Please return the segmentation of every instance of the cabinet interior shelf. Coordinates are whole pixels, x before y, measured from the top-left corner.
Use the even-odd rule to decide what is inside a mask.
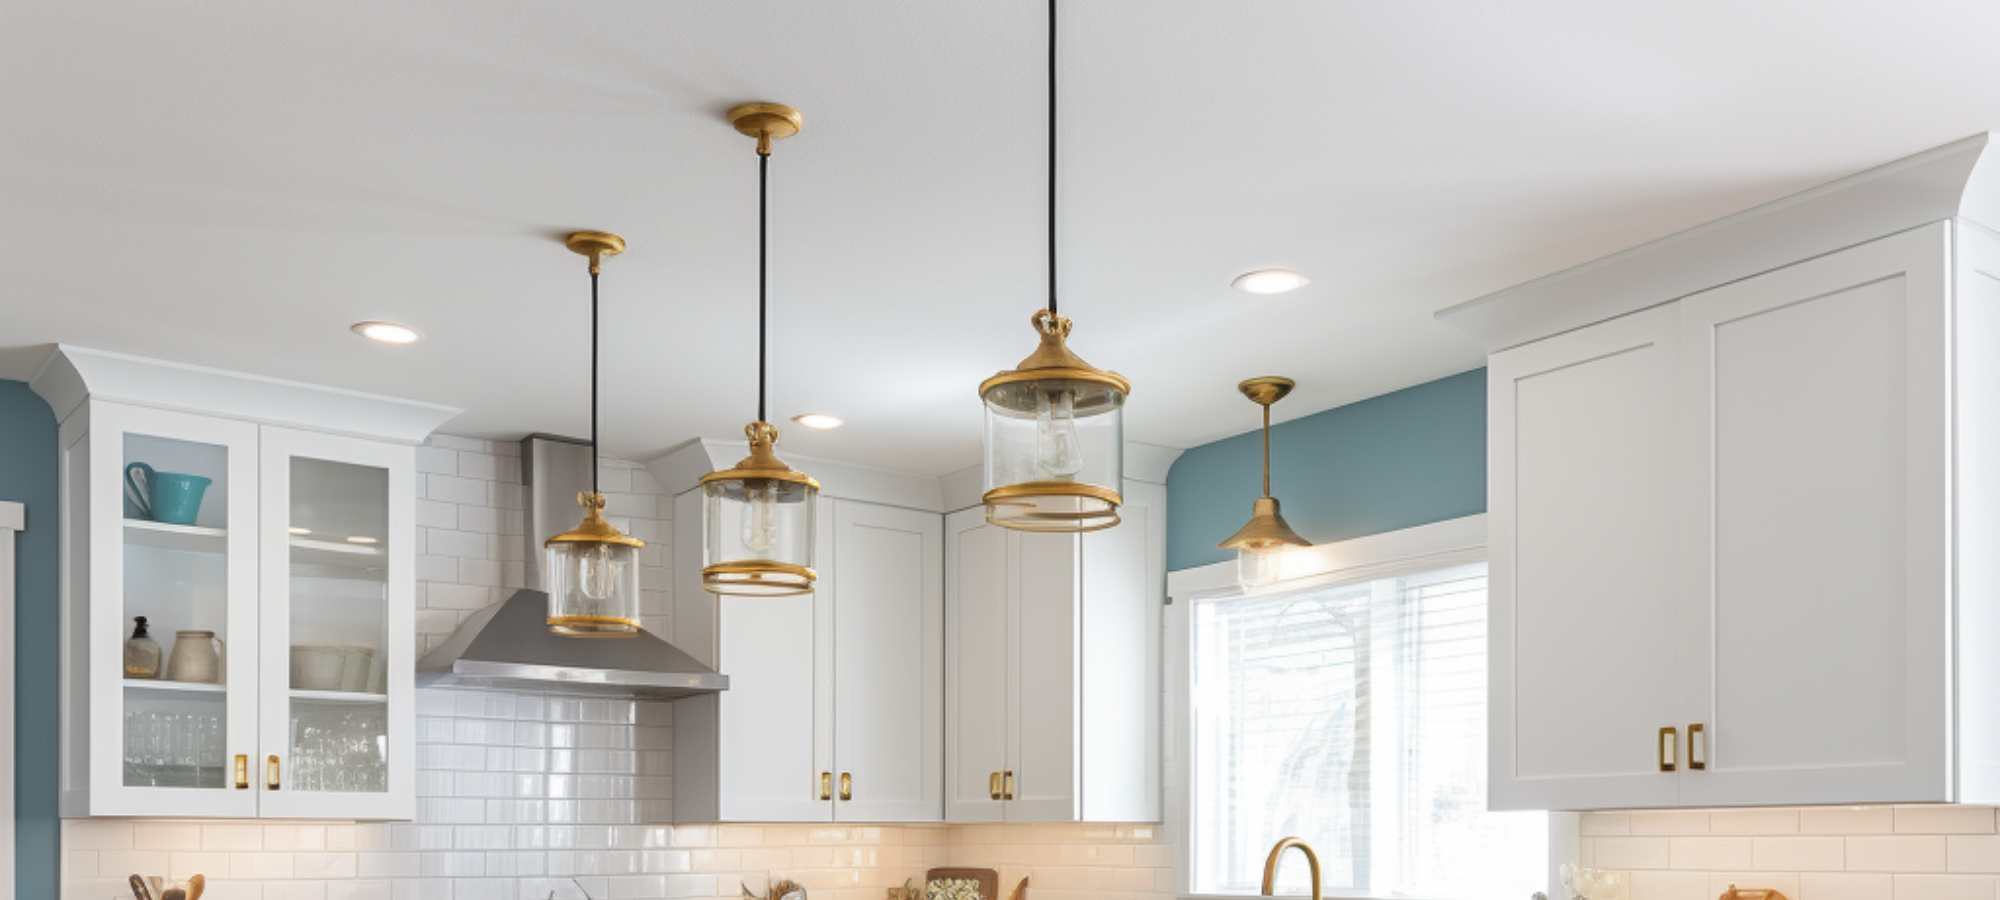
[[[176,524],[136,519],[125,519],[126,543],[173,551],[221,554],[227,550],[227,532],[226,528]],[[380,546],[321,540],[292,536],[289,541],[293,551],[293,563],[347,569],[380,568],[384,552]]]
[[[378,545],[363,545],[341,542],[310,539],[292,535],[289,542],[292,549],[291,561],[296,564],[349,569],[380,568],[383,564],[384,550]]]
[[[316,702],[331,702],[380,705],[386,702],[386,694],[361,692],[293,689],[288,692],[292,699]]]
[[[214,553],[225,553],[227,533],[225,528],[177,524],[128,518],[124,520],[126,542],[171,551]]]
[[[175,681],[160,679],[126,679],[123,683],[126,688],[166,693],[223,693],[227,691],[226,684]]]

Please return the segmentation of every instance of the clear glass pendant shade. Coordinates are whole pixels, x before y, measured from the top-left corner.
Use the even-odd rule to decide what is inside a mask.
[[[602,494],[581,494],[578,501],[586,510],[582,526],[545,542],[549,610],[547,624],[553,633],[579,637],[629,637],[640,631],[638,550],[644,543],[624,535],[600,517],[604,502]]]
[[[1263,548],[1239,547],[1237,559],[1238,579],[1240,587],[1251,590],[1267,587],[1278,580],[1283,546]]]
[[[704,514],[704,552],[703,587],[711,592],[735,595],[778,596],[812,591],[816,578],[814,550],[819,483],[779,461],[773,452],[778,430],[760,421],[745,429],[751,440],[751,455],[732,469],[708,475],[702,482]]]
[[[1040,310],[1033,320],[1043,345],[1016,369],[998,374],[981,386],[985,409],[984,466],[985,503],[989,522],[1016,530],[1066,532],[1092,531],[1117,525],[1122,486],[1122,411],[1129,384],[1120,376],[1092,368],[1066,349],[1069,321]]]

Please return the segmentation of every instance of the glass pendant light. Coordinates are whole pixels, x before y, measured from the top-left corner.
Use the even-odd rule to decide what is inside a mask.
[[[1041,345],[1015,369],[1001,372],[981,383],[979,391],[985,406],[984,453],[984,503],[989,523],[1023,531],[1086,532],[1117,526],[1122,498],[1122,408],[1131,385],[1118,374],[1092,367],[1067,348],[1072,322],[1058,315],[1056,251],[1056,3],[1049,0],[1049,92],[1048,227],[1049,298],[1046,308],[1036,311],[1030,320]]]
[[[592,489],[576,498],[585,511],[582,523],[571,531],[549,538],[545,543],[549,604],[547,625],[554,634],[578,637],[631,637],[639,632],[638,550],[644,542],[622,533],[602,518],[606,498],[597,490],[597,414],[598,280],[603,257],[624,252],[626,242],[616,234],[584,230],[568,235],[565,242],[569,250],[588,257],[591,285],[591,402]]]
[[[1279,377],[1260,377],[1241,382],[1237,387],[1246,397],[1263,407],[1263,492],[1254,504],[1252,518],[1244,527],[1218,546],[1238,551],[1238,582],[1245,590],[1265,587],[1278,580],[1280,559],[1287,547],[1311,547],[1311,543],[1294,532],[1280,514],[1278,500],[1270,494],[1270,406],[1289,393],[1296,385],[1291,379]]]
[[[716,594],[777,596],[812,592],[816,578],[814,561],[818,481],[780,461],[773,452],[779,431],[767,421],[765,402],[766,341],[766,220],[768,169],[772,140],[796,135],[802,128],[802,115],[794,108],[772,103],[746,103],[730,109],[727,116],[739,132],[757,139],[759,162],[759,245],[758,418],[745,428],[751,455],[731,468],[701,478],[705,521],[703,587]]]

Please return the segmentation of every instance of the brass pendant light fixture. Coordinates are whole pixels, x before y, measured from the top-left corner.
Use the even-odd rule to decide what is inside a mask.
[[[591,400],[592,490],[577,497],[585,515],[579,527],[545,541],[549,604],[547,624],[552,633],[576,637],[632,637],[640,630],[639,615],[638,548],[645,546],[641,540],[625,535],[601,517],[606,501],[597,483],[598,281],[603,257],[624,252],[626,242],[616,234],[583,230],[568,235],[565,242],[569,250],[588,257],[591,286]]]
[[[1280,558],[1287,547],[1311,547],[1311,543],[1292,530],[1280,514],[1278,500],[1270,494],[1270,407],[1289,393],[1296,385],[1291,379],[1280,377],[1259,377],[1240,382],[1238,390],[1263,408],[1263,494],[1254,502],[1252,519],[1240,530],[1218,546],[1238,551],[1238,582],[1245,590],[1266,587],[1278,579]]]
[[[745,103],[728,110],[728,118],[739,133],[756,138],[759,161],[759,354],[757,419],[745,428],[751,455],[731,468],[701,478],[704,510],[704,566],[701,585],[710,592],[734,595],[778,596],[811,592],[815,583],[814,553],[818,481],[780,461],[773,452],[779,431],[767,421],[765,404],[766,336],[767,185],[772,141],[798,134],[803,120],[797,109],[773,103]]]
[[[1056,1],[1049,1],[1048,303],[1030,319],[1040,341],[1039,348],[1016,367],[989,378],[978,388],[985,407],[984,454],[984,503],[988,522],[1011,529],[1050,532],[1088,532],[1118,525],[1118,508],[1122,503],[1122,410],[1131,385],[1123,376],[1091,366],[1067,348],[1072,322],[1058,315],[1055,212],[1057,148]]]

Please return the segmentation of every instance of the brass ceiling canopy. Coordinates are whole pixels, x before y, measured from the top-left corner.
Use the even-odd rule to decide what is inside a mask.
[[[1311,543],[1296,533],[1282,517],[1278,500],[1270,493],[1270,407],[1290,393],[1296,385],[1290,378],[1268,376],[1245,380],[1238,385],[1239,391],[1263,408],[1263,494],[1253,503],[1253,515],[1249,522],[1218,547],[1239,551],[1239,580],[1247,587],[1262,586],[1275,578],[1274,556],[1288,547],[1311,547]]]
[[[1246,380],[1238,384],[1238,389],[1243,395],[1259,405],[1267,408],[1287,396],[1295,387],[1295,383],[1292,379],[1274,376],[1266,376]]]
[[[600,274],[602,257],[623,253],[626,247],[625,241],[621,236],[607,232],[586,230],[569,233],[565,239],[565,246],[575,253],[588,257],[590,261],[590,273]]]
[[[803,122],[802,114],[795,108],[783,104],[764,102],[751,102],[736,105],[726,112],[728,119],[740,133],[758,139],[758,151],[762,156],[771,153],[770,141],[794,136],[802,130]]]

